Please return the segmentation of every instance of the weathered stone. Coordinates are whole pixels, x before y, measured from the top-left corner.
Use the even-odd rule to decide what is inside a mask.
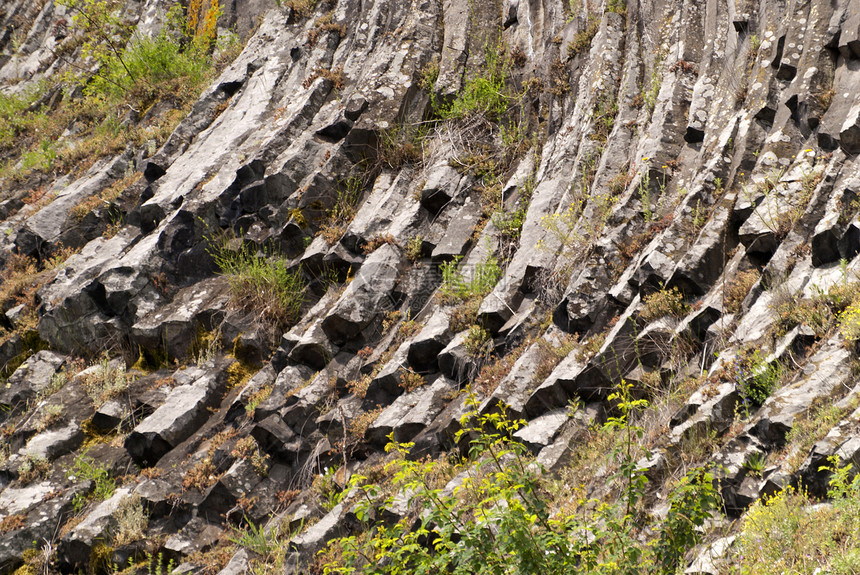
[[[420,372],[436,372],[439,368],[439,355],[451,341],[452,335],[449,329],[449,312],[441,307],[426,321],[423,328],[414,336],[410,340],[407,355],[407,360],[412,368]]]
[[[292,538],[290,545],[294,549],[306,555],[313,555],[318,551],[331,539],[340,535],[342,531],[341,516],[344,511],[343,504],[338,504],[321,519],[301,534]]]
[[[45,431],[36,435],[29,440],[23,452],[36,457],[52,460],[60,456],[73,451],[83,443],[84,435],[79,423],[71,422],[63,428]]]
[[[212,547],[218,540],[221,534],[221,529],[215,525],[209,523],[199,517],[194,517],[179,531],[167,539],[163,546],[165,560],[172,560],[176,561],[183,557],[186,557],[198,551],[204,552]]]
[[[163,405],[137,425],[125,440],[125,447],[136,462],[145,466],[153,465],[164,455],[197,430],[207,416],[206,410],[224,383],[215,374],[206,374],[191,383],[175,387],[168,395]]]
[[[110,498],[101,502],[89,512],[85,519],[80,523],[69,533],[62,538],[58,550],[63,563],[74,566],[87,566],[94,546],[100,542],[107,541],[109,535],[108,531],[115,522],[113,516],[122,502],[130,493],[129,488],[119,488]]]
[[[123,403],[115,399],[111,399],[97,408],[91,420],[92,424],[99,430],[106,433],[119,429],[129,415],[129,412]]]
[[[449,261],[456,257],[464,255],[471,243],[475,228],[479,221],[482,209],[478,201],[473,201],[471,197],[467,197],[463,205],[451,216],[446,225],[444,235],[434,248],[431,255],[434,261]]]
[[[432,422],[437,415],[444,409],[449,400],[449,396],[456,388],[453,382],[441,376],[429,386],[423,386],[414,391],[400,396],[377,417],[367,430],[366,436],[369,440],[378,445],[384,445],[388,443],[388,436],[393,433],[394,440],[400,442],[408,442]]]
[[[382,312],[393,308],[393,291],[399,275],[402,258],[398,248],[386,243],[370,255],[355,278],[348,286],[341,297],[321,323],[322,329],[334,345],[340,345],[359,336],[361,332],[381,317]]]
[[[37,394],[50,386],[53,377],[66,361],[66,357],[50,351],[39,351],[19,366],[15,372],[9,377],[4,387],[0,391],[0,405],[5,410],[16,412],[22,409],[27,402],[35,398]]]
[[[538,454],[543,448],[551,444],[566,422],[570,419],[567,410],[563,409],[558,409],[538,417],[532,420],[524,427],[518,430],[514,434],[514,438],[528,447],[534,454]]]
[[[461,332],[452,339],[445,348],[438,353],[438,360],[439,370],[447,377],[455,381],[462,382],[471,380],[477,373],[477,367],[474,357],[465,349],[464,345],[468,332]]]
[[[436,166],[431,172],[421,192],[420,199],[422,206],[435,215],[454,198],[457,192],[463,178],[454,168],[447,165]]]
[[[227,277],[217,277],[209,280],[205,280],[179,291],[170,303],[155,310],[132,326],[131,337],[133,342],[147,349],[166,351],[170,357],[185,357],[196,343],[199,330],[210,330],[223,319],[230,296]]]

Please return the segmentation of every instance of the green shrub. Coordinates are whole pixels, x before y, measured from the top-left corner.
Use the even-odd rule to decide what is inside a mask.
[[[553,500],[554,485],[525,447],[510,437],[524,422],[509,420],[503,411],[484,415],[472,411],[461,419],[464,428],[457,438],[472,437],[468,458],[452,468],[449,461],[409,460],[410,444],[390,443],[387,449],[399,456],[386,466],[386,475],[391,475],[391,484],[384,487],[356,473],[343,493],[357,494],[353,510],[366,529],[364,533],[332,540],[319,558],[320,570],[327,574],[378,573],[382,564],[386,573],[554,574],[675,573],[687,551],[700,540],[699,530],[720,503],[712,473],[698,469],[690,472],[670,495],[667,519],[655,526],[656,539],[649,544],[641,540],[634,516],[647,480],[636,465],[637,450],[630,448],[640,431],[628,418],[645,404],[629,397],[629,387],[622,387],[616,397],[621,416],[609,420],[608,427],[622,431],[623,440],[614,453],[620,463],[619,472],[613,479],[622,493],[618,503],[580,499],[571,508]],[[410,493],[410,512],[395,524],[374,520],[392,501],[388,493]],[[462,471],[464,479],[453,493],[444,490],[445,480]],[[472,397],[470,405],[477,407],[478,401]]]
[[[78,493],[73,500],[75,511],[79,512],[90,498],[100,502],[112,496],[116,489],[116,482],[107,466],[102,465],[92,458],[85,451],[77,456],[71,469],[67,474],[68,478],[77,481],[85,481],[89,480],[93,482],[92,491],[88,494]]]
[[[444,119],[462,119],[478,114],[482,114],[492,121],[498,120],[507,112],[509,105],[515,98],[506,85],[505,79],[507,72],[507,61],[502,48],[498,46],[494,48],[488,46],[485,52],[485,65],[479,73],[468,79],[456,98],[448,105],[441,108],[439,115]]]
[[[196,92],[209,77],[211,68],[211,63],[207,53],[196,49],[185,49],[164,29],[157,36],[150,38],[133,38],[120,57],[109,58],[104,64],[103,70],[88,84],[86,89],[89,94],[96,96],[104,94],[113,99],[124,99],[131,98],[136,105],[144,109],[154,102],[167,97],[172,97],[181,89],[191,90]]]
[[[765,575],[830,573],[847,575],[857,573],[860,568],[860,542],[856,535],[860,530],[860,486],[857,479],[850,480],[851,464],[839,468],[838,459],[831,459],[831,466],[822,468],[833,472],[828,495],[832,500],[831,506],[813,506],[805,492],[789,487],[771,497],[765,496],[751,507],[744,518],[738,541],[739,572],[743,574]]]
[[[301,309],[305,301],[306,284],[300,269],[290,271],[287,260],[277,255],[259,255],[246,244],[237,250],[230,250],[224,243],[210,250],[215,262],[229,281],[233,303],[246,311],[257,313],[262,320],[276,327],[283,328],[291,326],[299,318]]]

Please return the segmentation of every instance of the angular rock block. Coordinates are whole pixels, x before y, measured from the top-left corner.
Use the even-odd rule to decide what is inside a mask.
[[[206,408],[212,392],[206,381],[193,384],[176,387],[168,395],[165,403],[138,425],[125,440],[125,447],[133,459],[140,465],[146,467],[153,465],[163,456],[192,434],[205,421],[207,414]]]

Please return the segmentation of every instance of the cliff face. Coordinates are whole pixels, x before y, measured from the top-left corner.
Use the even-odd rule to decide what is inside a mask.
[[[414,443],[413,456],[436,455],[455,448],[454,434],[471,396],[484,414],[507,404],[507,414],[528,422],[519,438],[554,472],[566,466],[612,409],[607,397],[622,379],[651,400],[648,468],[654,495],[690,458],[719,463],[725,512],[737,517],[757,498],[801,479],[817,495],[827,491],[821,464],[834,452],[854,459],[855,348],[860,328],[852,317],[860,254],[860,98],[860,5],[850,0],[627,1],[495,0],[478,3],[444,0],[244,1],[221,8],[218,26],[235,30],[245,47],[213,47],[222,67],[190,97],[175,86],[108,116],[124,139],[95,139],[100,132],[82,120],[88,90],[56,83],[62,73],[98,73],[73,19],[76,6],[19,0],[0,10],[4,128],[13,132],[3,149],[0,250],[3,284],[0,497],[0,572],[14,571],[35,540],[59,552],[50,567],[64,572],[90,565],[113,531],[111,520],[126,495],[138,494],[148,511],[150,550],[199,567],[202,553],[226,544],[240,515],[257,525],[274,512],[295,522],[325,516],[293,544],[298,565],[339,532],[342,508],[322,509],[313,477],[336,468],[335,482],[379,462],[388,437]],[[149,0],[122,5],[123,26],[138,39],[162,30],[169,2]],[[797,443],[790,431],[831,403],[840,414],[812,442]],[[84,470],[87,458],[123,478],[105,501],[84,497],[98,481]],[[110,545],[116,563],[142,551],[142,544]],[[754,452],[768,456],[766,470],[751,474],[748,462]],[[213,6],[192,2],[184,15],[216,13]],[[592,493],[601,493],[606,482],[599,472],[590,476]],[[571,400],[583,406],[574,418],[565,416]],[[254,467],[241,442],[265,463]]]

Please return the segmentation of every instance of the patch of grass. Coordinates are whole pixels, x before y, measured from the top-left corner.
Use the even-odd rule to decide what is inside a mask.
[[[99,407],[111,399],[117,397],[126,391],[133,378],[126,373],[125,365],[121,363],[113,368],[108,357],[104,357],[95,372],[84,377],[82,383],[87,394],[95,406]]]
[[[727,284],[724,295],[724,303],[726,307],[726,311],[730,313],[738,313],[741,308],[741,304],[753,286],[762,275],[756,270],[749,270],[738,272],[731,282]]]
[[[484,262],[478,263],[470,270],[458,269],[461,257],[457,257],[450,261],[441,264],[442,284],[439,289],[439,296],[444,303],[452,303],[463,302],[472,298],[485,296],[492,290],[502,275],[502,271],[495,257],[488,255]]]
[[[399,124],[389,128],[381,129],[377,132],[376,161],[381,167],[395,170],[405,165],[415,164],[421,162],[424,156],[423,141],[428,136],[429,127],[425,124]]]
[[[643,305],[639,312],[639,318],[646,322],[650,322],[663,317],[670,316],[677,318],[682,318],[691,311],[691,307],[684,300],[683,296],[677,287],[669,289],[662,289],[646,296],[643,301]]]
[[[412,262],[416,262],[420,260],[422,256],[423,240],[422,236],[416,235],[408,240],[405,250],[406,257]]]
[[[140,179],[142,172],[133,172],[117,181],[97,194],[85,198],[72,208],[69,213],[73,218],[79,222],[83,220],[89,213],[98,208],[103,207],[109,207],[113,201],[115,201],[124,190]]]
[[[790,470],[794,472],[798,470],[809,452],[810,448],[818,441],[824,438],[827,433],[846,416],[857,407],[860,400],[854,399],[849,405],[841,406],[831,403],[814,406],[809,410],[804,418],[795,421],[786,436],[786,449],[789,454],[787,461]]]
[[[362,193],[363,183],[361,179],[356,177],[349,177],[338,185],[337,196],[333,206],[328,211],[325,218],[321,224],[319,232],[329,245],[336,243],[343,235],[347,227],[355,216]]]
[[[503,47],[497,47],[493,48],[488,46],[485,52],[485,64],[483,69],[468,79],[456,98],[448,105],[441,108],[438,114],[444,119],[451,119],[460,120],[476,115],[483,115],[492,121],[500,119],[507,111],[514,98],[506,87],[505,78],[507,74],[508,63]]]
[[[277,328],[288,328],[297,320],[305,300],[306,284],[300,269],[293,271],[289,269],[285,259],[276,254],[267,256],[259,254],[247,244],[236,250],[228,249],[227,244],[221,244],[210,252],[221,271],[228,279],[231,291],[231,300],[234,305],[246,311],[256,313],[261,320]]]
[[[768,362],[766,358],[760,349],[747,350],[738,354],[734,368],[737,385],[742,401],[742,405],[747,411],[748,417],[750,407],[759,408],[771,394],[782,385],[784,377],[789,373],[781,362],[777,360]]]
[[[537,341],[538,351],[538,360],[533,379],[533,383],[539,383],[543,381],[548,377],[555,367],[577,347],[576,339],[566,334],[557,346],[545,339],[540,339]]]
[[[245,408],[246,412],[250,418],[254,418],[254,413],[257,407],[271,396],[273,390],[273,386],[267,385],[258,390],[249,397]]]

